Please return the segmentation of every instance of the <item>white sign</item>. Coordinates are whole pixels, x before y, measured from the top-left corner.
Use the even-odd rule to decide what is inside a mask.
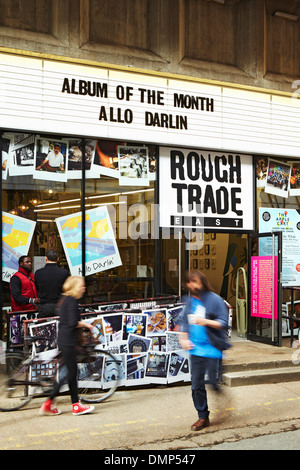
[[[86,211],[85,232],[85,256],[86,260],[85,271],[86,276],[114,268],[122,264],[108,210],[106,206],[100,206]],[[82,275],[82,212],[66,215],[56,219],[56,222],[71,274],[77,276]]]
[[[252,160],[252,156],[246,155],[226,154],[199,150],[181,149],[161,147],[159,163],[159,185],[160,227],[185,227],[220,230],[250,231],[254,229],[254,199],[253,188],[254,176]]]
[[[204,84],[194,80],[190,81],[138,73],[65,63],[5,54],[0,54],[1,95],[0,106],[0,126],[4,129],[54,133],[66,136],[83,136],[93,138],[114,139],[125,142],[145,142],[163,145],[210,148],[226,151],[231,148],[234,152],[300,157],[300,112],[300,100],[271,93],[241,90],[215,84]]]
[[[18,271],[19,266],[18,261],[21,256],[27,256],[31,243],[36,223],[35,221],[30,220],[3,211],[2,214],[2,280],[6,282],[10,282],[10,278]]]

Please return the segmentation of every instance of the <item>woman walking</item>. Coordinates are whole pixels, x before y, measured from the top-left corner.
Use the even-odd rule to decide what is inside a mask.
[[[63,360],[68,372],[67,377],[70,393],[72,405],[72,411],[73,415],[79,415],[91,412],[95,408],[92,406],[83,406],[79,401],[77,379],[78,370],[76,352],[76,347],[78,343],[78,328],[87,328],[92,331],[93,326],[80,320],[80,315],[78,301],[83,295],[85,291],[85,283],[83,277],[71,276],[66,279],[63,288],[63,294],[58,304],[59,323],[58,330],[58,347],[62,354]],[[59,394],[60,383],[57,383],[54,388],[47,401],[42,406],[40,410],[40,414],[58,415],[60,412],[53,403],[54,398]]]

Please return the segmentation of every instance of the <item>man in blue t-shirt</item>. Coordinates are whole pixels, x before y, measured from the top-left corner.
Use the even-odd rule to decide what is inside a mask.
[[[183,348],[190,351],[191,367],[192,395],[194,405],[198,413],[199,419],[192,425],[191,430],[198,431],[210,425],[209,414],[205,384],[205,375],[208,374],[209,382],[217,389],[219,366],[222,356],[222,350],[231,346],[227,343],[225,331],[228,323],[228,311],[223,299],[212,291],[205,275],[197,271],[191,271],[189,273],[186,285],[190,295],[184,309],[181,321],[181,334],[180,341]]]

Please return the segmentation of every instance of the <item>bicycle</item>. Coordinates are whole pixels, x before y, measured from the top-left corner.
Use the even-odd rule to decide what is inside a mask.
[[[15,411],[24,407],[35,397],[47,396],[55,384],[57,373],[60,386],[66,385],[66,370],[59,352],[50,360],[39,360],[34,347],[32,350],[19,352],[7,351],[0,358],[0,411]],[[98,344],[94,342],[79,347],[78,361],[79,367],[78,389],[81,402],[89,403],[100,403],[112,396],[118,387],[120,376],[120,361],[109,352],[103,349],[97,349]],[[24,339],[30,344],[49,339],[42,336],[29,336]],[[105,380],[105,370],[109,364],[110,369],[109,380]]]

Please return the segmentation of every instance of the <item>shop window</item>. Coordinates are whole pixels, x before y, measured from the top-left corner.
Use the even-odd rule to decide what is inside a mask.
[[[85,139],[85,148],[80,138],[58,138],[54,136],[38,136],[26,134],[9,133],[2,136],[3,165],[2,169],[4,222],[24,221],[33,228],[27,253],[20,253],[3,229],[3,270],[8,273],[2,284],[4,307],[10,306],[9,277],[18,269],[17,262],[19,255],[27,254],[33,259],[33,271],[44,266],[46,250],[53,248],[58,251],[61,265],[76,275],[85,275],[87,288],[84,303],[89,304],[118,300],[150,297],[154,297],[155,253],[155,240],[153,236],[154,214],[154,185],[157,148],[153,146]],[[83,151],[85,156],[85,185],[82,184],[82,159]],[[85,247],[85,269],[82,268],[82,246]],[[82,223],[82,208],[86,214],[85,223]],[[8,258],[11,253],[13,264],[9,264]],[[85,225],[85,239],[81,238]],[[55,163],[59,153],[61,160]]]
[[[274,157],[270,158],[262,156],[256,158],[256,174],[257,208],[261,207],[272,208],[300,209],[300,165],[298,161],[291,161],[292,159]]]
[[[257,218],[258,222],[257,231],[263,232],[260,226],[259,209],[263,208],[261,215],[266,223],[268,222],[268,209],[272,209],[272,224],[274,224],[274,209],[277,223],[276,231],[282,231],[283,235],[283,254],[282,285],[285,287],[282,292],[283,310],[283,314],[291,300],[291,291],[289,287],[295,282],[295,287],[299,285],[297,261],[297,256],[299,240],[298,231],[295,227],[300,209],[300,165],[299,160],[275,157],[276,158],[256,157],[256,180],[257,202]],[[296,289],[294,299],[297,303],[300,299],[299,291]],[[289,226],[291,230],[289,234]]]

